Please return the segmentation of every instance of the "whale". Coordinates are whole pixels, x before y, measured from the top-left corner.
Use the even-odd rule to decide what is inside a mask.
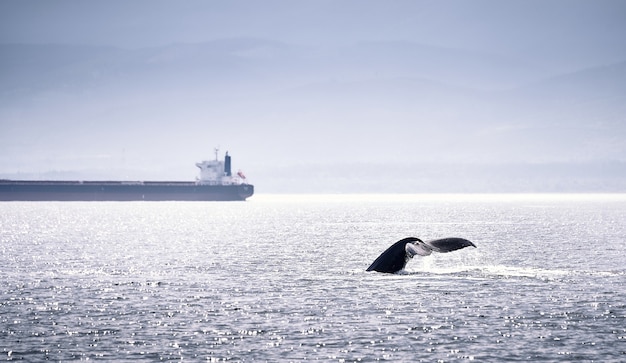
[[[396,242],[387,249],[368,267],[366,271],[375,271],[385,273],[394,273],[404,269],[408,261],[412,259],[415,255],[424,256],[429,256],[432,252],[445,253],[455,251],[467,247],[477,247],[472,242],[466,239],[456,237],[452,237],[430,240],[425,242],[418,238],[414,237],[408,237]]]

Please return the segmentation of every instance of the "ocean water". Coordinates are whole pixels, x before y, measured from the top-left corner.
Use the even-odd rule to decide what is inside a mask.
[[[409,361],[428,362],[477,361],[626,362],[626,195],[353,195],[349,196],[257,195],[245,202],[174,202],[0,203],[0,360],[51,361],[91,360],[110,361],[324,361],[331,362]],[[468,238],[479,247],[415,258],[398,275],[364,271],[391,243],[408,236],[430,239],[451,236]]]

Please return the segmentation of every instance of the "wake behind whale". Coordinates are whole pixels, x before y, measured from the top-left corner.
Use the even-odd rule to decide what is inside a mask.
[[[394,273],[404,269],[408,261],[416,255],[427,256],[433,252],[445,253],[471,246],[476,247],[471,241],[461,238],[453,237],[431,240],[425,242],[416,237],[407,237],[395,243],[386,250],[370,265],[366,271],[374,271],[386,273]]]

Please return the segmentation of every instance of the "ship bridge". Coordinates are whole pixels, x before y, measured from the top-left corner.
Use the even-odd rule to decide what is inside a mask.
[[[215,160],[203,161],[195,164],[200,170],[200,176],[197,178],[196,183],[202,185],[235,185],[246,184],[244,174],[240,171],[234,176],[232,175],[231,158],[227,151],[225,154],[224,161],[218,160],[219,149],[215,149]]]

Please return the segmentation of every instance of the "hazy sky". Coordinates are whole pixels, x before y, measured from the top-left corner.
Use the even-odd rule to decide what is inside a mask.
[[[623,44],[626,27],[626,2],[618,0],[546,0],[498,1],[491,0],[425,1],[403,0],[375,1],[370,0],[262,1],[238,0],[229,1],[167,0],[93,1],[59,0],[3,0],[0,4],[0,42],[91,44],[133,47],[164,45],[176,42],[200,42],[229,37],[260,37],[294,43],[322,44],[351,43],[356,41],[379,40],[409,41],[460,48],[507,52],[522,52],[535,51],[542,47],[567,46],[596,43],[600,45]]]
[[[414,163],[577,163],[626,161],[625,122],[626,0],[420,1],[324,0],[298,1],[165,1],[1,0],[0,9],[0,174],[11,177],[18,173],[83,170],[86,178],[94,168],[136,169],[132,175],[186,179],[195,173],[192,163],[211,156],[214,145],[230,149],[236,167],[245,167],[271,190],[279,190],[278,172],[284,185],[295,179],[314,190],[317,182],[324,191],[333,183],[362,180],[390,159],[399,168],[413,168]],[[380,170],[379,179],[397,170]],[[426,178],[413,170],[412,179]]]

